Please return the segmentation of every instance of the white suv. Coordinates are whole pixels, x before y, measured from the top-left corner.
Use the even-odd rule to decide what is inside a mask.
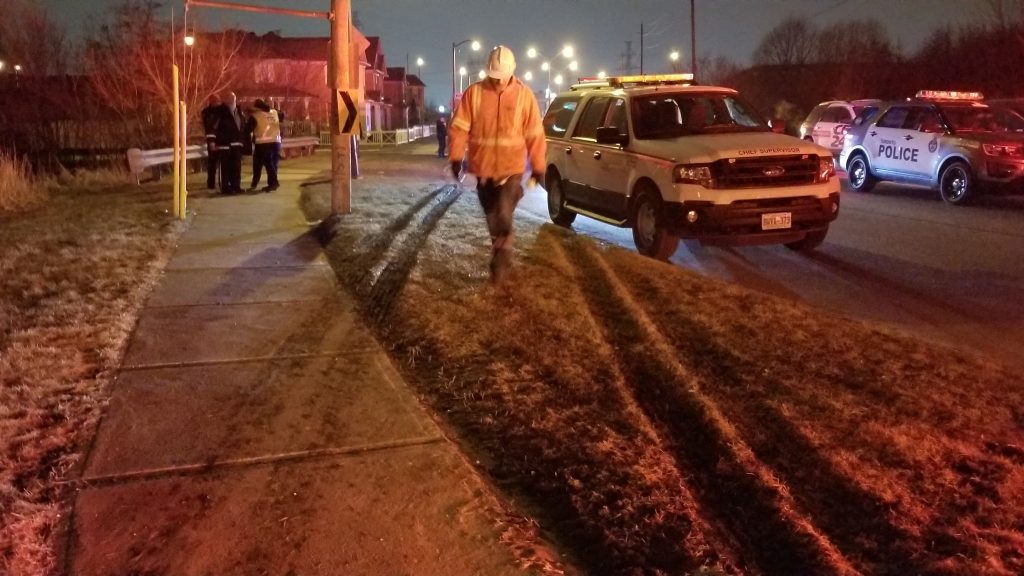
[[[800,127],[799,134],[801,138],[815,143],[830,149],[834,154],[838,154],[842,149],[846,132],[853,121],[859,115],[867,108],[873,106],[877,107],[880,100],[864,99],[851,101],[829,101],[818,104],[808,115]]]
[[[548,147],[546,183],[551,221],[567,227],[580,214],[632,230],[638,252],[665,260],[674,253],[680,237],[698,239],[703,243],[723,245],[783,243],[792,249],[809,249],[820,245],[839,210],[839,184],[829,149],[772,131],[762,118],[730,88],[691,85],[691,75],[660,75],[611,78],[603,81],[582,83],[556,97],[543,118]]]

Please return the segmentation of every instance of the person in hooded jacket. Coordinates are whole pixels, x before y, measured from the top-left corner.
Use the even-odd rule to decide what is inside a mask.
[[[471,84],[464,93],[453,115],[448,131],[450,168],[457,181],[463,169],[463,160],[468,157],[468,171],[477,176],[477,190],[492,241],[491,278],[496,285],[504,282],[511,267],[511,250],[513,239],[513,212],[523,193],[523,173],[528,161],[532,181],[544,183],[546,143],[539,108],[532,91],[514,76],[515,60],[512,50],[504,46],[497,46],[489,54],[485,79]]]
[[[255,191],[261,181],[263,169],[267,169],[268,185],[261,190],[267,193],[279,189],[278,173],[278,166],[280,158],[282,138],[281,131],[281,112],[270,107],[263,99],[257,99],[255,103],[246,128],[251,132],[254,144],[252,185],[250,190]]]

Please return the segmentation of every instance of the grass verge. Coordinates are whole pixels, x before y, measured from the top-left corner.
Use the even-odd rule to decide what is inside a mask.
[[[488,240],[474,193],[466,193],[436,218],[447,193],[435,194],[437,173],[413,160],[383,158],[363,164],[372,175],[356,185],[352,214],[341,220],[327,252],[341,279],[359,295],[381,338],[391,345],[413,383],[493,480],[592,573],[867,574],[961,574],[1010,576],[1024,570],[1024,381],[996,364],[796,303],[753,292],[597,243],[554,226],[521,218],[513,287],[495,290],[486,284]],[[308,187],[307,196],[326,195],[326,187]]]
[[[171,252],[174,239],[182,227],[169,217],[166,184],[142,187],[69,188],[53,190],[47,203],[17,214],[0,214],[0,519],[0,573],[14,575],[45,574],[53,570],[57,552],[55,548],[66,512],[67,495],[60,482],[78,465],[108,396],[108,388],[142,303]]]

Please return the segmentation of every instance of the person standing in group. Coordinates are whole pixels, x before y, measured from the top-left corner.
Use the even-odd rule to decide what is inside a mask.
[[[546,143],[538,106],[532,91],[514,76],[515,60],[512,50],[504,46],[497,46],[489,54],[485,79],[469,85],[455,111],[449,129],[449,160],[452,173],[458,181],[468,151],[468,171],[476,175],[478,193],[492,241],[491,278],[496,285],[504,282],[511,266],[511,250],[513,239],[513,212],[523,194],[522,177],[528,157],[532,180],[544,183]]]
[[[217,146],[216,137],[217,128],[220,116],[219,108],[221,104],[220,96],[214,94],[209,97],[208,105],[201,112],[201,117],[205,133],[205,137],[207,149],[207,188],[212,190],[216,188],[217,172],[219,165],[220,154]]]
[[[230,92],[224,102],[219,108],[216,142],[220,154],[221,170],[221,192],[225,194],[235,194],[241,192],[241,166],[244,143],[244,130],[245,126],[241,110],[239,109],[235,93]]]
[[[279,186],[278,175],[278,166],[280,157],[282,137],[280,112],[272,108],[261,99],[257,99],[247,125],[252,134],[254,144],[252,185],[250,190],[255,191],[258,186],[262,176],[263,169],[266,168],[269,184],[261,190],[268,193],[277,190]]]
[[[443,116],[438,118],[436,125],[436,135],[438,143],[438,157],[442,158],[446,156],[447,138],[448,127],[445,119]]]

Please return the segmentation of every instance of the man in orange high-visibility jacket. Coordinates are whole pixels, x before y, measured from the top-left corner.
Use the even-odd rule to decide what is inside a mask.
[[[449,158],[453,174],[458,180],[468,145],[468,171],[477,176],[477,189],[492,241],[491,277],[493,282],[501,283],[506,279],[511,263],[513,212],[523,194],[522,183],[528,157],[531,179],[544,183],[546,143],[538,105],[532,91],[514,76],[515,60],[512,51],[504,46],[496,46],[488,57],[487,78],[471,85],[464,93],[449,125]]]

